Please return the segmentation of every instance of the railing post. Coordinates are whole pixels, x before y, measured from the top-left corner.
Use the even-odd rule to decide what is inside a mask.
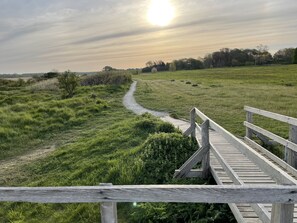
[[[294,205],[295,204],[273,204],[272,208],[271,219],[271,223],[293,223]]]
[[[190,113],[191,129],[192,129],[191,133],[191,137],[194,138],[196,137],[196,122],[195,117],[196,119],[196,113],[195,108],[193,108]]]
[[[246,121],[250,123],[253,123],[253,113],[252,113],[248,111],[246,111]],[[253,133],[253,131],[247,127],[246,128],[246,137],[250,139],[252,139]]]
[[[100,204],[101,222],[102,223],[116,223],[118,222],[117,217],[117,204],[114,202],[103,202]],[[112,186],[112,183],[100,183],[100,186]]]
[[[206,179],[207,178],[210,176],[210,151],[209,134],[209,120],[206,120],[201,126],[201,132],[202,140],[201,144],[202,148],[207,148],[207,152],[203,158],[202,161],[202,166],[201,164],[202,170],[202,178]]]
[[[296,169],[297,169],[297,153],[293,151],[290,149],[286,148],[286,162],[290,165]],[[297,126],[291,125],[290,124],[289,135],[289,140],[292,142],[297,144]]]

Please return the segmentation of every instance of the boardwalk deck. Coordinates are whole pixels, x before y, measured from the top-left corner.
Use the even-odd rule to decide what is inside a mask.
[[[246,185],[273,184],[277,184],[277,182],[268,174],[263,171],[254,161],[250,159],[237,148],[226,140],[221,134],[213,130],[210,130],[210,142],[217,150],[223,158],[237,175],[242,182]],[[255,208],[248,204],[229,204],[232,211],[238,222],[254,223],[255,222],[269,222],[271,221],[264,216],[261,221],[259,216],[262,213],[258,212],[259,213],[255,212]],[[210,162],[212,174],[215,180],[218,185],[230,185],[235,184],[226,172],[212,151],[211,150],[210,158]],[[177,120],[172,118],[164,117],[163,120],[169,122],[184,132],[190,127],[190,123],[185,121]],[[265,213],[270,218],[271,216],[272,204],[266,204],[264,205],[257,206],[263,209],[260,210]],[[284,168],[264,154],[256,151],[263,156],[266,161],[272,163],[284,171],[286,171]],[[297,222],[297,209],[295,206],[294,215],[294,222]],[[199,130],[196,134],[198,141],[200,141],[200,133]],[[290,173],[290,176],[297,180],[297,175]]]

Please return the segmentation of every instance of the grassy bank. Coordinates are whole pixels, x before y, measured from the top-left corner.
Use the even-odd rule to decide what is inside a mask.
[[[8,178],[0,180],[0,186],[92,186],[104,182],[116,184],[162,184],[175,183],[179,184],[204,183],[204,181],[178,180],[172,180],[173,172],[197,149],[196,144],[188,138],[183,136],[169,124],[147,115],[137,117],[122,106],[122,98],[129,85],[115,87],[103,85],[102,86],[80,87],[74,98],[70,99],[61,99],[59,92],[43,90],[37,92],[29,88],[18,88],[5,92],[11,101],[3,103],[2,115],[6,117],[6,128],[16,132],[5,139],[6,151],[12,151],[2,156],[2,159],[9,158],[32,149],[29,145],[57,144],[57,149],[46,158],[22,166]],[[138,204],[136,208],[131,204],[118,204],[119,222],[146,222],[150,221],[167,223],[172,222],[222,222],[225,218],[229,222],[235,221],[226,206],[206,204],[173,204],[159,203],[157,204]],[[0,203],[0,222],[39,222],[70,222],[100,222],[99,204],[41,204],[19,203]],[[31,117],[25,128],[22,120],[27,116]],[[19,118],[19,122],[14,122],[11,114]]]
[[[160,110],[168,111],[181,117],[189,119],[189,110],[195,106],[211,118],[236,135],[243,136],[245,130],[242,123],[245,119],[244,105],[251,106],[290,116],[297,117],[297,106],[296,102],[297,96],[297,65],[291,65],[289,66],[245,67],[239,68],[234,68],[212,69],[189,71],[167,72],[154,74],[140,75],[135,78],[139,81],[136,96],[136,100],[145,107]],[[288,138],[288,126],[268,119],[255,117],[255,123],[283,136]]]

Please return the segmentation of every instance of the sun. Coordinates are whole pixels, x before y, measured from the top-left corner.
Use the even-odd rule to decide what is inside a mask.
[[[170,0],[151,0],[151,1],[147,15],[148,21],[153,25],[159,26],[163,27],[169,25],[172,20],[173,20],[174,16],[174,9],[171,3],[170,4]]]

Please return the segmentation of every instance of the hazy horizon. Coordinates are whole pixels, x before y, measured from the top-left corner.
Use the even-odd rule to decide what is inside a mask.
[[[297,47],[297,31],[295,22],[297,21],[297,3],[293,0],[283,0],[241,1],[229,0],[225,1],[211,0],[200,2],[192,0],[184,1],[170,0],[174,13],[173,20],[161,27],[148,22],[147,13],[151,4],[149,0],[142,1],[114,0],[91,0],[75,2],[68,0],[61,1],[29,0],[1,0],[0,5],[0,73],[26,73],[45,72],[55,69],[62,71],[69,69],[76,71],[92,71],[101,70],[106,64],[116,68],[124,68],[143,67],[148,60],[162,60],[167,61],[187,57],[197,58],[224,47],[231,48],[254,48],[260,44],[269,45],[269,51],[273,53],[279,49],[290,47]]]

